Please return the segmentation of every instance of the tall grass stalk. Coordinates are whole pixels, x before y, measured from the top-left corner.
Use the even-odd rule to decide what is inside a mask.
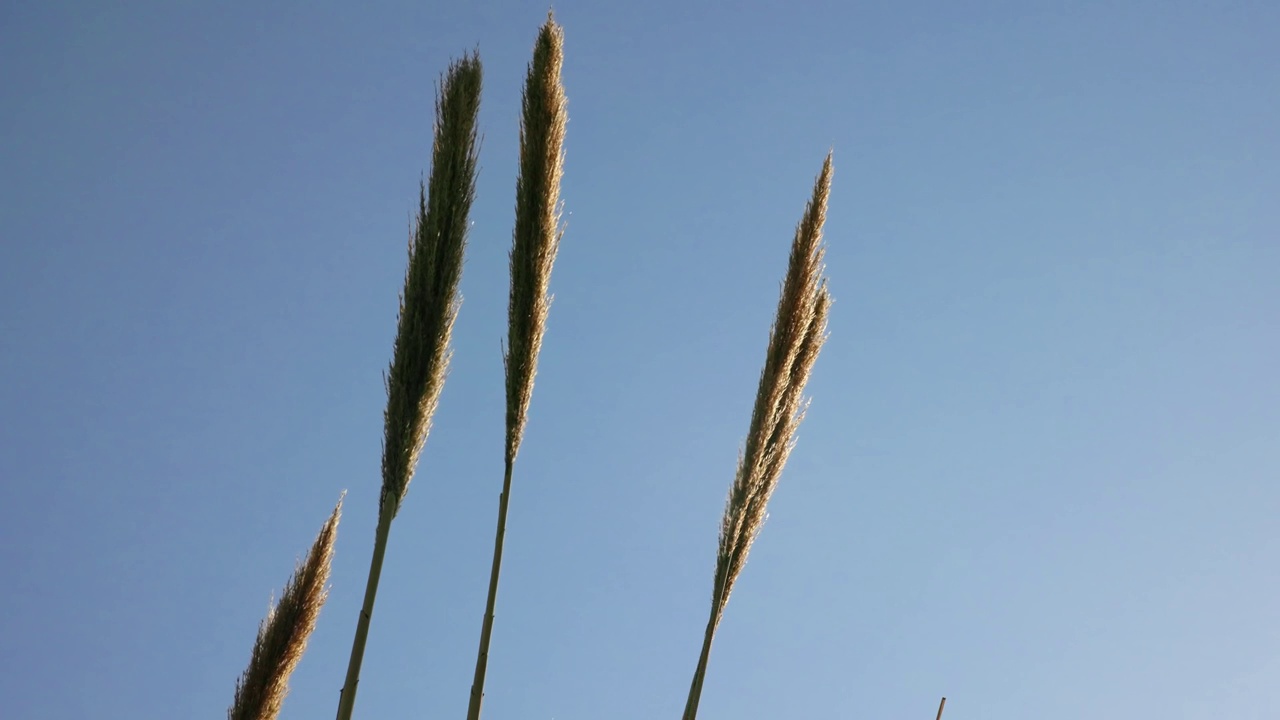
[[[561,238],[559,193],[563,164],[563,144],[567,122],[566,99],[561,79],[563,56],[563,32],[550,13],[538,36],[528,68],[522,106],[523,112],[520,133],[520,167],[516,189],[516,216],[510,260],[509,330],[504,357],[506,393],[505,472],[500,498],[491,573],[473,683],[470,693],[467,719],[478,720],[480,716],[499,579],[514,464],[526,423],[551,298],[548,293],[549,281]]]
[[[271,606],[265,619],[261,622],[248,667],[237,682],[233,704],[228,708],[227,720],[275,720],[288,692],[288,680],[303,654],[328,593],[327,586],[342,503],[341,499],[322,528],[304,560],[300,562],[286,584],[279,602]]]
[[[796,232],[762,371],[750,425],[722,519],[710,615],[683,717],[695,720],[712,642],[734,585],[743,570],[750,549],[765,520],[767,504],[795,442],[795,435],[807,405],[802,393],[825,338],[830,298],[824,275],[822,235],[833,169],[832,156],[828,154]]]
[[[386,382],[388,399],[384,417],[385,431],[382,466],[382,484],[375,544],[365,592],[337,716],[338,720],[350,720],[356,696],[362,660],[392,520],[399,510],[429,432],[449,363],[451,331],[461,302],[458,291],[477,170],[477,119],[482,83],[482,68],[477,52],[451,64],[442,79],[436,104],[432,166],[428,188],[420,187],[419,210],[411,242],[392,360]]]

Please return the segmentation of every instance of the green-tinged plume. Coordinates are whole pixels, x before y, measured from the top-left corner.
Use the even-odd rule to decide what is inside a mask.
[[[482,68],[477,52],[452,64],[442,79],[437,99],[430,183],[420,188],[419,209],[411,243],[392,362],[386,378],[388,400],[384,416],[385,429],[379,516],[369,574],[337,716],[338,720],[350,720],[357,691],[359,675],[392,520],[398,512],[428,435],[449,365],[451,332],[460,304],[458,289],[477,174],[477,120],[482,82]]]
[[[383,478],[381,511],[394,516],[403,500],[431,426],[449,364],[451,334],[461,301],[458,292],[477,173],[477,118],[483,74],[478,54],[473,54],[453,64],[443,79],[436,107],[436,125],[429,187],[420,189],[419,210],[411,243],[392,362],[386,379],[388,400],[384,415],[385,429],[382,474]]]

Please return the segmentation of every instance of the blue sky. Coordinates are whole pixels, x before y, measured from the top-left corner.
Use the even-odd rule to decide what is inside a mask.
[[[568,228],[552,282],[555,300],[515,486],[485,707],[487,718],[676,718],[682,709],[706,617],[719,515],[747,421],[790,237],[825,152],[834,147],[836,173],[827,230],[832,332],[809,388],[814,402],[713,650],[701,717],[930,717],[945,694],[948,718],[1271,717],[1280,673],[1276,517],[1280,515],[1280,289],[1280,95],[1279,6],[1268,2],[564,3],[555,6],[565,32],[570,120],[563,194]],[[365,662],[356,717],[459,717],[464,713],[480,625],[501,473],[503,338],[520,85],[545,4],[337,3],[11,3],[0,16],[0,462],[0,693],[9,718],[209,717],[223,713],[268,603],[346,489],[330,598],[284,709],[285,719],[334,713],[371,551],[377,504],[383,388],[418,179],[428,168],[434,83],[451,58],[478,47],[485,64],[482,165],[451,375],[417,476],[394,527]]]

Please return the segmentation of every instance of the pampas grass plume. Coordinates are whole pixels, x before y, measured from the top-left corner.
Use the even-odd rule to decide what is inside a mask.
[[[824,275],[822,235],[833,169],[832,156],[828,154],[796,232],[762,371],[749,429],[727,500],[721,525],[710,615],[683,720],[695,720],[712,641],[733,588],[742,571],[752,545],[764,523],[768,503],[795,443],[795,434],[807,408],[802,392],[826,337],[827,319],[831,300]]]
[[[441,81],[436,111],[431,173],[428,187],[420,187],[419,210],[409,249],[409,257],[392,360],[386,381],[388,399],[384,417],[385,429],[378,524],[363,605],[359,617],[337,715],[338,720],[351,720],[363,657],[391,524],[407,491],[431,425],[449,365],[451,332],[461,303],[458,291],[477,172],[477,119],[482,83],[482,66],[475,52],[452,64]]]
[[[479,720],[493,625],[514,464],[522,440],[550,305],[549,284],[561,237],[559,192],[563,167],[563,145],[567,121],[567,102],[561,79],[563,59],[563,31],[550,12],[539,32],[528,68],[522,106],[520,133],[520,169],[517,179],[515,217],[510,263],[509,327],[504,357],[506,392],[505,472],[499,507],[493,559],[474,677],[468,704],[467,720]]]
[[[429,187],[420,189],[419,208],[415,231],[411,239],[392,360],[386,380],[388,400],[384,416],[383,486],[380,512],[397,514],[427,438],[449,365],[451,333],[462,300],[458,294],[471,207],[474,200],[478,157],[477,118],[483,73],[477,52],[453,63],[442,80],[436,107],[436,124]]]
[[[234,701],[228,712],[228,720],[273,720],[277,717],[288,691],[288,680],[303,654],[328,593],[327,587],[342,504],[341,498],[305,557],[299,564],[286,584],[279,602],[273,605],[260,625],[248,667],[237,682]]]

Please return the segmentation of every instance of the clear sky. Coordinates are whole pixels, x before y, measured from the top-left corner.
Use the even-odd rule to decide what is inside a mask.
[[[930,718],[946,694],[948,719],[1273,718],[1280,675],[1280,460],[1280,134],[1280,4],[1269,2],[559,2],[570,113],[563,195],[568,227],[552,282],[555,300],[516,480],[484,711],[492,719],[678,718],[707,614],[719,517],[747,422],[792,231],[828,148],[837,169],[827,229],[832,332],[809,388],[814,403],[715,644],[701,707],[702,718]],[[348,490],[329,599],[285,705],[284,718],[328,718],[335,711],[372,547],[378,493],[383,386],[418,179],[428,169],[434,83],[451,58],[478,47],[485,64],[482,165],[451,375],[417,476],[394,527],[359,690],[358,718],[462,717],[473,670],[501,479],[503,338],[520,86],[546,3],[72,3],[15,1],[0,8],[0,711],[11,719],[221,717],[261,617],[343,490]]]

